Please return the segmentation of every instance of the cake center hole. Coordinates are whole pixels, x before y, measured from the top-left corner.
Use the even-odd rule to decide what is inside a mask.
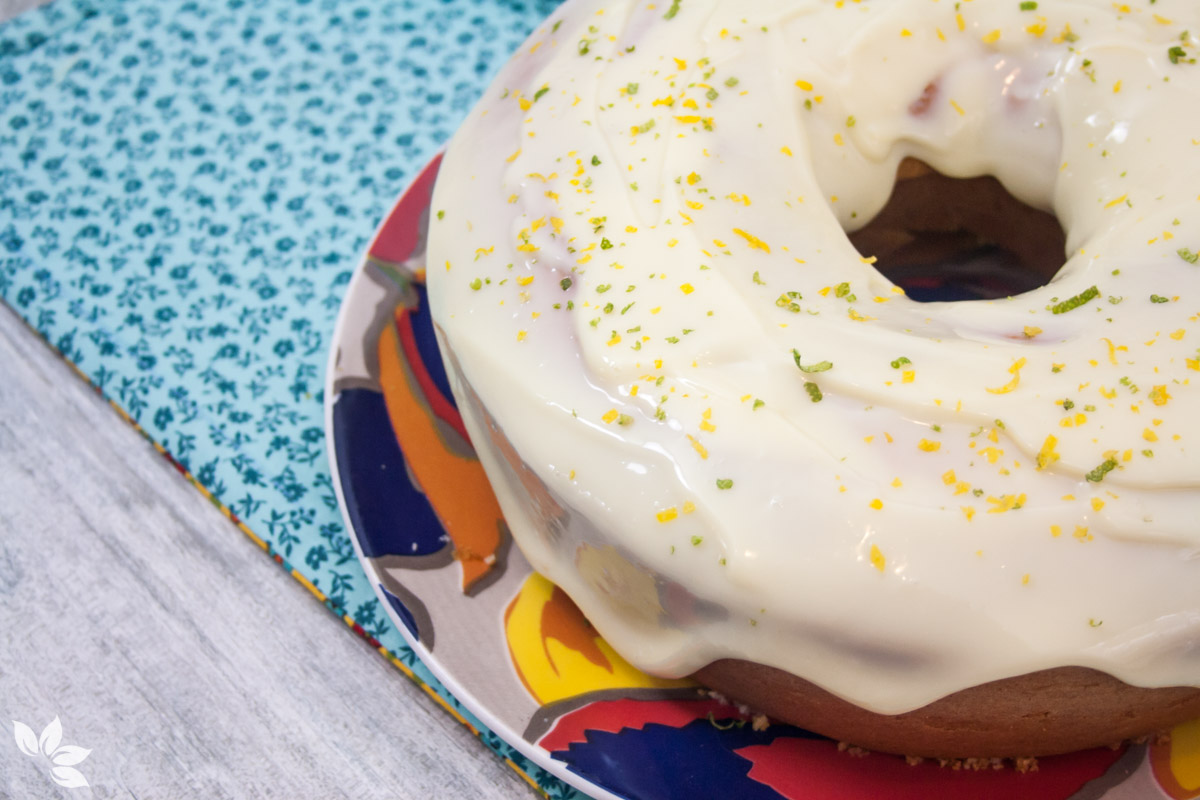
[[[1012,196],[993,176],[952,179],[911,158],[900,165],[892,195],[883,210],[866,226],[848,236],[861,254],[878,258],[874,265],[886,278],[903,288],[910,298],[920,302],[992,299],[1020,294],[1048,284],[1064,263],[1066,236],[1055,215],[1029,206]]]

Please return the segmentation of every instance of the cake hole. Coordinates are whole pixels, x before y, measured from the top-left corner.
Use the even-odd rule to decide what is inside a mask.
[[[1017,295],[1048,284],[1065,261],[1066,235],[1054,214],[1028,206],[1011,195],[993,176],[952,179],[911,158],[900,164],[892,195],[883,210],[864,227],[848,236],[861,254],[878,258],[874,266],[892,282],[902,287],[911,299],[921,302],[991,299]]]

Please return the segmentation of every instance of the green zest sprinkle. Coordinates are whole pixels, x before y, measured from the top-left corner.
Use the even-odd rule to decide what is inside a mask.
[[[673,0],[671,5],[663,17],[664,19],[669,20],[674,18],[680,9],[681,0]]]
[[[731,76],[724,82],[725,86],[729,88],[733,88],[737,86],[739,82],[738,78]]]
[[[822,361],[809,366],[802,365],[801,360],[801,356],[797,350],[793,348],[792,353],[796,365],[802,372],[809,373],[817,373],[827,371],[833,367],[832,361]]]
[[[691,544],[694,546],[699,546],[703,541],[703,537],[698,535],[694,535],[690,537]]]
[[[1086,480],[1090,482],[1101,482],[1107,473],[1117,467],[1117,462],[1114,458],[1109,458],[1097,467],[1085,475]]]
[[[627,85],[626,90],[627,95],[633,96],[637,94],[639,88],[639,84],[635,82],[632,82]]]
[[[765,402],[760,399],[756,398],[753,404],[752,410],[756,410],[761,407],[765,405]]]
[[[555,22],[551,29],[551,33],[556,33],[562,23],[561,19]]]
[[[619,416],[617,421],[619,425],[626,426],[632,424],[633,420],[632,416],[627,414],[619,414]]]
[[[1169,302],[1169,298],[1161,296],[1153,293],[1150,297],[1150,301],[1157,304]]]
[[[445,212],[444,210],[439,210],[436,215],[438,220],[442,220],[444,218]],[[1194,264],[1195,258],[1195,257],[1194,256],[1192,260]]]
[[[536,91],[533,97],[534,103],[538,100],[549,91],[549,86],[544,86]]]
[[[577,43],[577,51],[580,56],[587,55],[590,51],[590,46],[594,40],[583,38]]]
[[[1181,259],[1191,264],[1196,264],[1200,259],[1200,255],[1185,247],[1177,250],[1177,253]]]
[[[596,293],[604,293],[608,291],[612,288],[612,284],[602,284],[596,287]]]
[[[835,288],[835,296],[838,298],[842,298],[846,296],[850,293],[850,286],[848,282],[839,283]]]
[[[759,271],[754,271],[752,278],[753,282],[758,285],[765,285],[765,281],[762,280],[760,276]]]
[[[636,128],[639,133],[646,133],[655,127],[655,120],[651,119]]]
[[[595,155],[592,156],[591,163],[594,166],[599,166],[601,163],[600,159]]]
[[[820,402],[823,398],[823,396],[818,385],[810,382],[805,384],[805,388],[809,395],[812,402],[815,403]]]
[[[1094,618],[1089,618],[1089,626],[1095,628],[1102,626],[1104,620],[1098,620]]]
[[[1195,63],[1195,58],[1187,58],[1187,54],[1183,47],[1176,45],[1168,49],[1168,58],[1172,64],[1184,63],[1189,64]]]
[[[719,93],[714,89],[710,87],[706,93],[707,100],[711,101],[715,101],[719,97]]]
[[[573,284],[572,278],[566,277],[560,281],[560,285],[563,291],[567,291]]]
[[[1056,315],[1066,313],[1089,302],[1100,294],[1097,286],[1093,285],[1082,292],[1068,299],[1051,306],[1051,312]]]
[[[602,238],[600,245],[601,249],[605,250],[610,249],[613,247],[612,243],[606,238]]]
[[[1033,0],[1025,0],[1020,3],[1019,7],[1021,11],[1035,11],[1038,7],[1038,3]]]
[[[851,128],[856,125],[856,118],[852,115],[847,117],[846,123],[846,127]]]
[[[1062,402],[1062,406],[1064,410],[1068,411],[1074,408],[1075,404],[1071,399],[1067,399]]]
[[[889,363],[893,369],[898,369],[905,365],[912,364],[911,360],[906,357],[902,356]]]
[[[716,484],[717,488],[721,490],[727,490],[733,488],[733,479],[717,479]]]
[[[477,277],[469,283],[471,289],[477,291],[481,289],[482,285],[481,279]]]

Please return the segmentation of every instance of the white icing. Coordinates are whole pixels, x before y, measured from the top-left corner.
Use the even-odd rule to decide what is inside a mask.
[[[983,681],[1066,664],[1096,667],[1139,686],[1200,685],[1200,423],[1196,423],[1200,268],[1176,251],[1200,248],[1200,184],[1194,180],[1200,137],[1200,44],[1200,7],[1190,0],[1124,6],[1100,0],[1041,0],[1033,11],[1012,2],[762,0],[754,4],[717,0],[658,2],[570,2],[524,44],[450,144],[435,193],[428,274],[434,317],[465,381],[477,394],[547,494],[594,532],[595,542],[547,534],[524,489],[514,489],[477,408],[466,414],[517,540],[536,567],[569,592],[613,646],[644,670],[682,676],[718,657],[737,656],[785,668],[867,708],[894,714]],[[902,157],[915,155],[950,176],[996,175],[1017,198],[1054,211],[1068,234],[1069,259],[1050,285],[1007,300],[922,304],[908,300],[854,250],[843,230],[863,224],[884,205]],[[1063,314],[1051,309],[1095,285],[1099,295]],[[937,85],[924,114],[909,113],[931,83]],[[645,608],[645,586],[656,586],[662,607]],[[675,603],[676,583],[696,597]]]

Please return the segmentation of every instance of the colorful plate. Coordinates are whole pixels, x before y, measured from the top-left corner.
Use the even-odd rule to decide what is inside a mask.
[[[1037,770],[952,768],[928,761],[913,765],[898,757],[841,750],[836,743],[782,723],[764,726],[688,682],[657,680],[634,669],[597,636],[566,595],[531,570],[510,537],[453,403],[427,312],[423,276],[424,237],[439,156],[426,167],[384,221],[349,286],[338,321],[327,379],[327,427],[335,486],[362,565],[392,619],[416,653],[454,696],[502,739],[555,776],[596,797],[665,800],[672,798],[1030,798],[1034,800],[1200,798],[1200,721],[1178,728],[1169,742],[1090,751],[1040,760]]]

